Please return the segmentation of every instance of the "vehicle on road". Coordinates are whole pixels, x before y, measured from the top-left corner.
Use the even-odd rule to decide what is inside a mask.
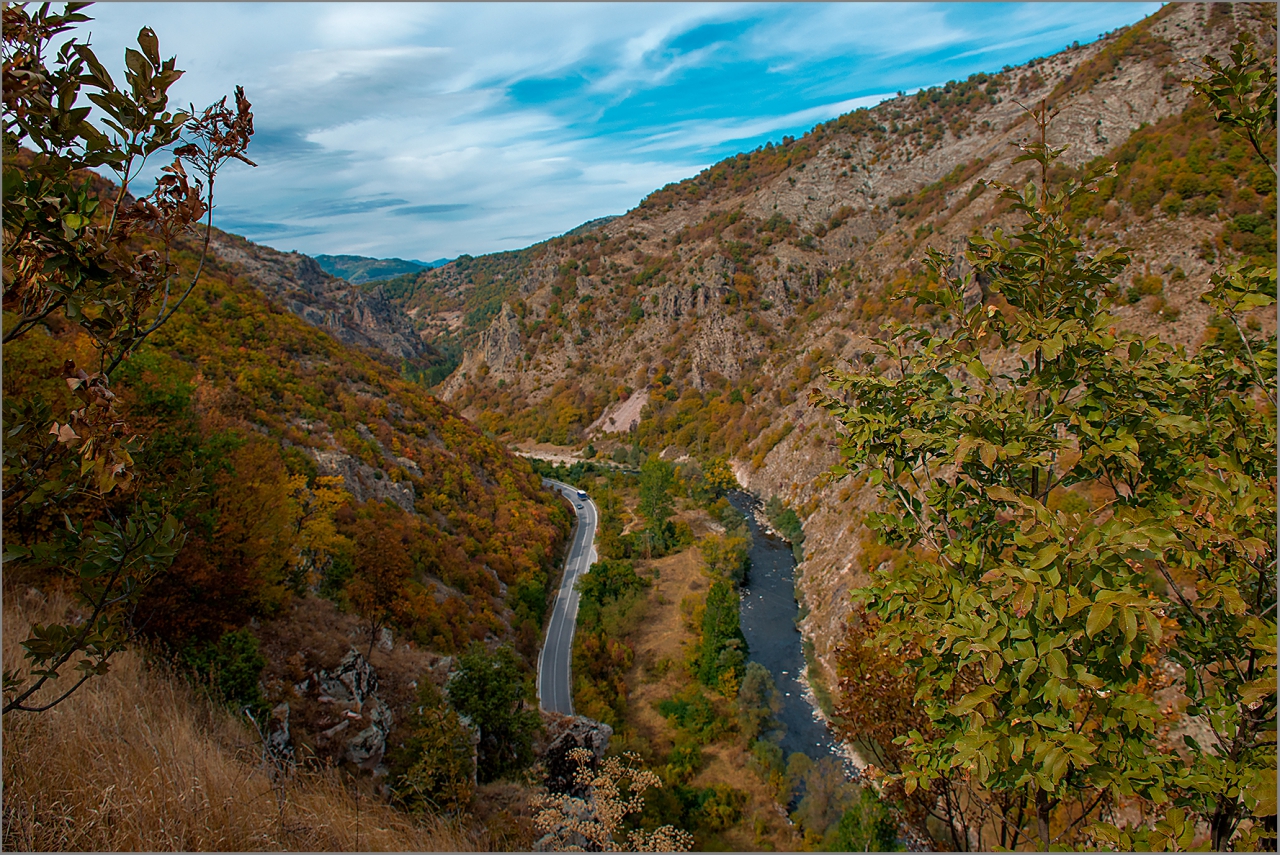
[[[579,489],[577,492],[578,499],[585,500],[588,498],[586,491]],[[581,507],[581,505],[578,506]]]

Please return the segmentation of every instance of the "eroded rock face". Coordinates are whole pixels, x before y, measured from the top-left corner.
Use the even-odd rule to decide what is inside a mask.
[[[309,449],[321,475],[341,477],[345,488],[358,502],[373,499],[384,500],[388,499],[409,513],[413,512],[416,499],[416,490],[410,481],[394,481],[381,470],[375,469],[352,456],[341,451]]]
[[[366,698],[377,692],[377,677],[372,667],[362,655],[352,648],[344,657],[337,668],[330,672],[323,670],[317,672],[316,679],[323,697],[327,696],[336,701],[346,703],[354,703],[358,709]]]
[[[547,772],[546,786],[552,792],[566,794],[580,798],[586,796],[585,789],[575,784],[574,776],[578,765],[570,758],[570,752],[577,748],[585,748],[593,754],[592,768],[596,769],[603,759],[613,732],[610,725],[582,716],[566,716],[554,713],[543,712],[546,729],[546,747],[539,753]]]
[[[465,377],[484,370],[493,378],[515,378],[523,368],[525,351],[518,317],[508,302],[503,304],[501,310],[485,331],[481,333],[477,347],[467,352],[459,369],[446,381],[442,395],[446,400],[460,386]]]
[[[368,726],[347,740],[346,757],[362,769],[373,770],[381,761],[385,753],[387,736],[390,732],[393,722],[392,714],[387,704],[379,698],[373,697],[364,706],[362,723],[367,722]]]

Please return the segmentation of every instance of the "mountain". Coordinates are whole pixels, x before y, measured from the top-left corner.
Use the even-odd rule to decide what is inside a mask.
[[[395,258],[389,259],[381,259],[350,255],[322,255],[313,258],[324,272],[345,279],[353,284],[363,284],[369,282],[390,279],[400,275],[441,266],[450,260],[441,258],[431,262],[425,262]]]
[[[1193,347],[1211,319],[1197,298],[1219,258],[1275,253],[1275,178],[1178,83],[1206,52],[1222,55],[1241,27],[1253,30],[1274,50],[1274,11],[1264,6],[1169,4],[1151,16],[1090,45],[893,99],[821,124],[808,133],[737,155],[649,195],[638,207],[585,233],[573,232],[523,250],[470,258],[398,279],[387,295],[413,317],[427,341],[457,349],[457,366],[438,391],[470,418],[507,438],[580,445],[590,440],[599,451],[634,442],[667,456],[728,457],[741,483],[762,496],[781,496],[805,518],[805,560],[798,571],[799,594],[809,611],[803,627],[828,675],[850,590],[865,569],[860,527],[849,523],[869,507],[870,493],[848,485],[822,486],[817,478],[837,460],[829,418],[805,404],[824,367],[859,360],[891,311],[892,292],[921,271],[920,259],[930,247],[959,258],[968,236],[1013,222],[1009,210],[979,179],[1024,184],[1034,178],[1014,147],[1033,131],[1023,105],[1045,101],[1057,110],[1049,142],[1068,146],[1057,180],[1100,159],[1119,162],[1091,207],[1074,212],[1088,246],[1125,243],[1134,259],[1121,284],[1129,301],[1117,314],[1129,327]]]

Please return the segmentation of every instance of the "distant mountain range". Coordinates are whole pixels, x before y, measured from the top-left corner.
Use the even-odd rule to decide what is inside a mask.
[[[452,260],[443,258],[428,262],[395,258],[382,259],[350,255],[316,255],[315,260],[326,273],[345,279],[353,284],[390,279],[399,275],[442,266]]]

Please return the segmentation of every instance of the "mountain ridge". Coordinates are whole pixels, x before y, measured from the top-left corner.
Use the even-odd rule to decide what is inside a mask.
[[[320,254],[313,257],[322,270],[331,275],[345,279],[353,284],[362,284],[390,279],[400,275],[441,266],[452,259],[442,258],[429,262],[425,262],[414,259],[386,258],[375,258],[356,255],[334,255]]]

